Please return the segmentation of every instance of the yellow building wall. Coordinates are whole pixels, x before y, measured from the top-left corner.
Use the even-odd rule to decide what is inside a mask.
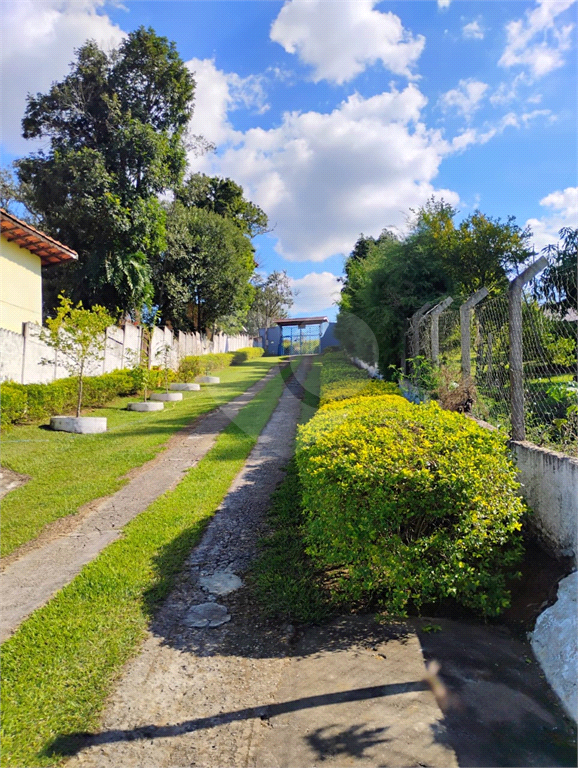
[[[40,257],[1,236],[0,255],[0,327],[19,333],[22,333],[22,322],[32,322],[42,325],[42,296],[41,263]]]

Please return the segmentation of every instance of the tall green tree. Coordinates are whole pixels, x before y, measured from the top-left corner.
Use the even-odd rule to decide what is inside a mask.
[[[560,230],[558,243],[548,245],[542,251],[550,260],[550,264],[543,272],[537,285],[538,298],[545,300],[550,310],[563,315],[570,309],[578,310],[578,228],[565,227]]]
[[[194,81],[172,42],[143,27],[129,34],[119,47],[108,55],[90,40],[77,51],[69,73],[62,81],[54,84],[48,93],[29,97],[22,125],[24,138],[48,138],[49,147],[16,162],[28,209],[41,217],[44,230],[80,253],[78,263],[52,271],[44,293],[49,307],[54,306],[57,293],[64,288],[72,299],[138,314],[143,304],[150,303],[153,293],[150,262],[165,246],[165,213],[158,201],[158,195],[181,184],[186,164],[185,131],[193,111]]]
[[[216,328],[220,319],[240,312],[246,314],[252,300],[254,290],[249,282],[255,268],[254,251],[250,241],[231,220],[207,209],[190,207],[176,201],[167,210],[167,245],[153,262],[154,282],[156,287],[155,302],[158,306],[162,322],[170,324],[175,330],[208,332]]]
[[[176,199],[187,206],[201,208],[212,211],[234,222],[237,227],[246,235],[252,238],[267,231],[268,217],[261,208],[244,197],[243,188],[235,182],[228,178],[212,177],[202,174],[193,174],[187,180],[175,193]]]
[[[511,216],[505,223],[476,211],[456,227],[454,220],[457,212],[454,207],[444,202],[432,199],[416,212],[407,236],[401,240],[389,233],[384,233],[377,239],[360,237],[345,265],[345,277],[337,323],[337,336],[351,352],[372,363],[378,358],[381,371],[386,374],[390,365],[399,364],[407,319],[426,302],[436,302],[448,295],[465,297],[484,285],[493,293],[505,289],[511,274],[533,254],[529,243],[530,231],[520,229]]]
[[[250,334],[256,335],[260,329],[268,329],[274,325],[276,319],[280,319],[288,316],[288,310],[293,304],[293,293],[288,275],[285,270],[273,272],[265,277],[256,276],[253,281],[255,293],[252,305],[247,318],[247,327]]]

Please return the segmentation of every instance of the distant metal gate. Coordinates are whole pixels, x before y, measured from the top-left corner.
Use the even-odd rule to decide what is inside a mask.
[[[293,326],[286,326],[282,328],[282,333],[279,354],[303,355],[304,354],[318,354],[320,350],[320,343],[322,332],[322,327],[320,323],[319,325]]]

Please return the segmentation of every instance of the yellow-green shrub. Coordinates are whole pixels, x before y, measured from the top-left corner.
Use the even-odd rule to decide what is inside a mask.
[[[200,356],[202,371],[211,371],[227,367],[232,364],[234,353],[212,353]]]
[[[356,397],[369,397],[388,394],[400,394],[398,386],[394,383],[370,379],[367,373],[354,365],[343,352],[338,351],[324,353],[320,384],[320,404],[324,405],[331,402]]]
[[[179,382],[189,383],[194,382],[195,378],[203,372],[203,370],[201,363],[201,356],[188,356],[181,359],[179,363],[179,367],[177,373],[177,378]]]
[[[181,359],[176,376],[177,380],[181,382],[193,382],[197,376],[214,370],[227,367],[231,365],[234,357],[234,353],[211,353],[198,356],[188,356]]]
[[[523,505],[517,494],[515,471],[502,438],[458,414],[443,411],[434,403],[416,407],[400,397],[389,395],[336,402],[322,407],[311,421],[299,429],[297,459],[306,516],[304,528],[309,554],[320,564],[342,573],[335,587],[336,594],[345,600],[377,598],[393,613],[403,613],[410,602],[417,606],[449,597],[488,616],[496,615],[509,604],[504,573],[522,556],[520,531]]]
[[[77,396],[77,377],[70,377],[43,384],[30,384],[24,385],[11,382],[2,385],[2,425],[45,419],[53,415],[69,413],[75,409]],[[83,407],[101,407],[116,396],[134,394],[137,390],[137,385],[131,371],[127,370],[118,370],[104,375],[84,378],[83,385]]]
[[[241,364],[249,360],[254,359],[261,357],[264,353],[264,349],[260,347],[247,347],[237,350],[234,354],[232,364],[237,365]]]

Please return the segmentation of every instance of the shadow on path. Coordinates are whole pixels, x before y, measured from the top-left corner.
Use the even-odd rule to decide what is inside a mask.
[[[409,683],[388,684],[301,698],[290,701],[265,705],[223,713],[210,717],[189,720],[165,726],[145,725],[134,729],[105,731],[97,734],[78,733],[57,737],[46,750],[46,755],[53,757],[61,757],[73,755],[88,746],[143,739],[149,740],[169,737],[215,727],[235,721],[253,719],[269,720],[280,715],[308,709],[336,704],[345,704],[415,691],[427,691],[427,685],[423,680]],[[330,748],[343,752],[356,742],[356,750],[367,748],[370,744],[367,738],[373,738],[386,728],[363,732],[360,726],[351,726],[345,733],[323,736],[324,727],[316,730],[310,737],[312,746],[317,747],[321,753]],[[347,754],[356,754],[354,749]]]

